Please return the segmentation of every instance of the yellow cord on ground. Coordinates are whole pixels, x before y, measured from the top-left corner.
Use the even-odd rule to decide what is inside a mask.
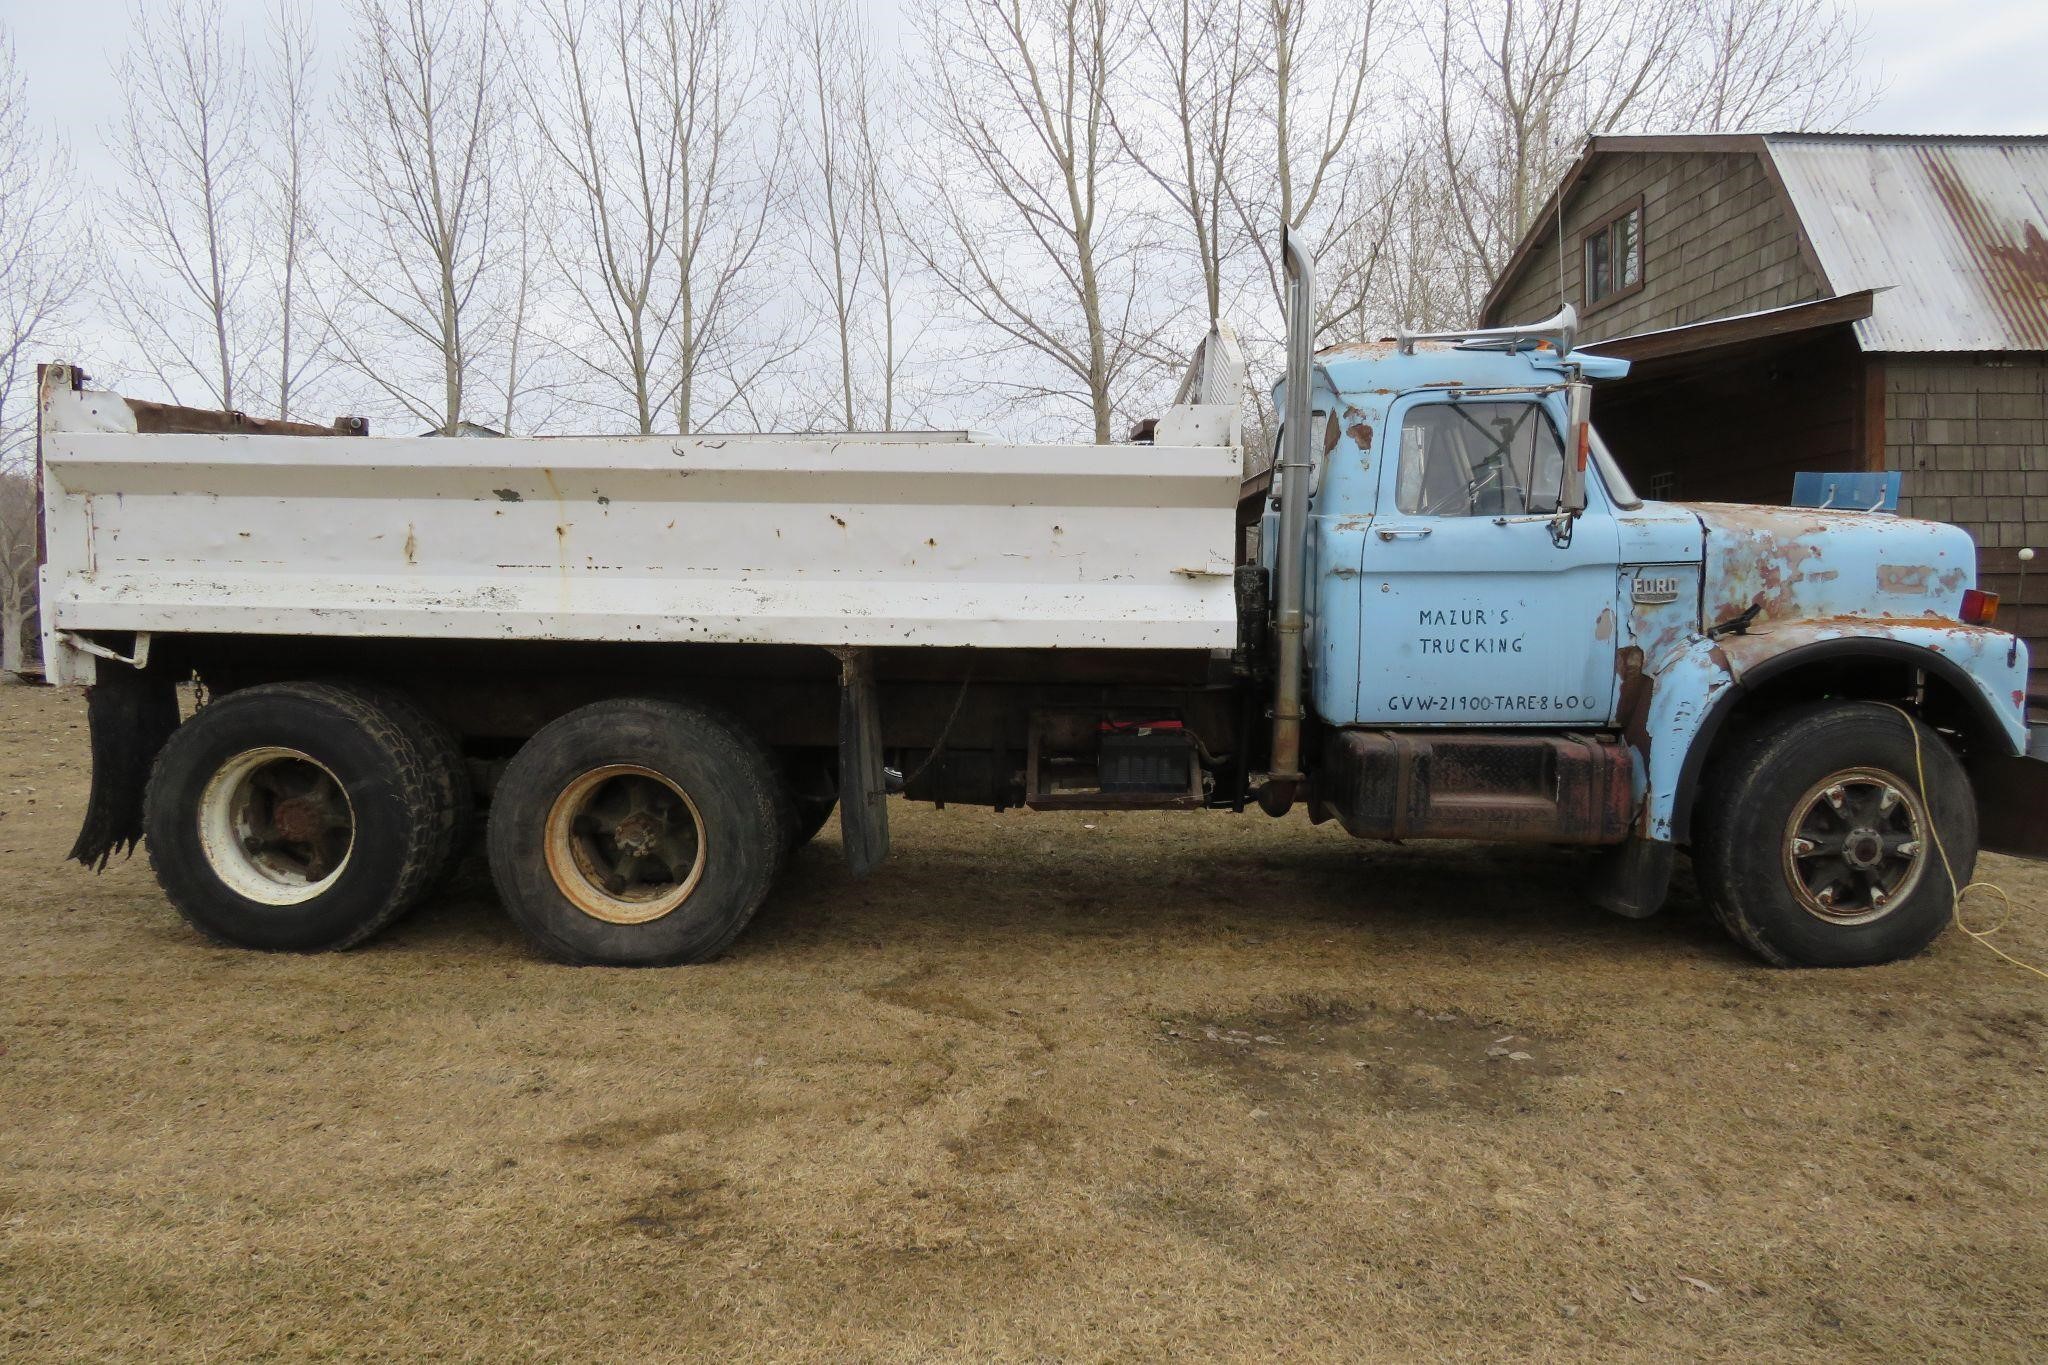
[[[1922,805],[1926,811],[1930,834],[1952,889],[1952,920],[1958,929],[2007,962],[2046,980],[2048,971],[2017,958],[1989,940],[2010,921],[2013,908],[2010,896],[2003,888],[1992,882],[1978,881],[1959,887],[1941,836],[1926,787],[1923,750],[1918,725],[1913,717],[1900,706],[1884,703],[1905,718],[1914,744],[1917,784]],[[1981,930],[1974,928],[1963,919],[1962,902],[1972,892],[1981,890],[1996,896],[2003,908],[1996,922]]]

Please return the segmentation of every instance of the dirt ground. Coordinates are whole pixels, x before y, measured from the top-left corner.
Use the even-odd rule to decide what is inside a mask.
[[[2048,988],[1953,932],[1919,961],[1855,973],[1773,972],[1738,953],[1685,890],[1661,919],[1625,923],[1579,904],[1573,854],[1371,844],[1264,816],[1036,815],[897,807],[893,861],[865,884],[847,880],[832,832],[804,852],[736,950],[713,966],[647,973],[560,968],[532,958],[475,875],[362,951],[280,958],[209,947],[166,907],[139,856],[98,876],[61,862],[85,795],[84,709],[72,695],[5,685],[0,702],[0,1356],[13,1359],[1165,1358],[2041,1358],[2048,1350]],[[1986,859],[2023,907],[2005,937],[2022,957],[2048,959],[2048,872]]]

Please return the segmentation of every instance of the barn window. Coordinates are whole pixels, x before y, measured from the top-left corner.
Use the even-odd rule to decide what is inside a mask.
[[[1643,270],[1642,205],[1638,200],[1590,230],[1584,238],[1584,265],[1588,308],[1598,307],[1634,292],[1641,287]]]

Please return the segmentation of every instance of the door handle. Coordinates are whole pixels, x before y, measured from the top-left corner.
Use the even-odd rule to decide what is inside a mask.
[[[1384,541],[1391,541],[1397,539],[1419,539],[1428,537],[1432,533],[1433,527],[1426,525],[1390,525],[1376,528],[1377,535]]]

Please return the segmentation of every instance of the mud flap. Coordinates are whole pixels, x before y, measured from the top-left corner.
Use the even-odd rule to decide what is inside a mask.
[[[1980,847],[1985,850],[2035,859],[2048,859],[2048,761],[2030,756],[1977,756],[1965,764],[1978,809]]]
[[[1666,902],[1677,849],[1672,843],[1633,838],[1625,842],[1602,850],[1596,858],[1588,890],[1596,906],[1630,919],[1645,919],[1657,913]]]
[[[861,649],[836,649],[842,668],[838,744],[840,783],[839,805],[844,852],[849,868],[856,878],[866,877],[886,858],[890,844],[878,699],[869,651]]]
[[[68,857],[96,871],[103,870],[113,854],[130,852],[142,837],[144,791],[158,752],[180,722],[175,683],[168,673],[101,663],[96,680],[86,691],[92,764],[90,792],[81,828]]]

